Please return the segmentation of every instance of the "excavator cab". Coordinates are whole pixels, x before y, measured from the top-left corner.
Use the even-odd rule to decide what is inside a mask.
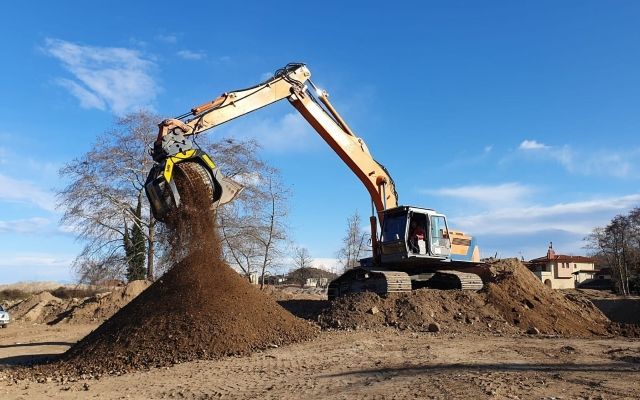
[[[382,232],[379,244],[380,248],[380,260],[382,264],[397,263],[397,262],[423,264],[432,262],[437,263],[441,261],[479,261],[479,251],[474,238],[458,231],[449,230],[446,217],[433,210],[409,206],[402,206],[384,210],[383,217]]]
[[[428,259],[435,261],[446,260],[451,256],[451,244],[449,232],[445,216],[437,213],[433,210],[406,206],[402,206],[391,209],[385,210],[382,227],[382,233],[380,242],[381,260],[383,264],[410,260],[421,261]]]

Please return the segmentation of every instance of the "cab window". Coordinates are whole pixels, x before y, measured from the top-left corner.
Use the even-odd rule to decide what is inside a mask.
[[[431,216],[431,237],[434,239],[444,239],[448,238],[448,234],[445,217],[441,216]]]
[[[404,239],[405,234],[406,230],[406,215],[400,215],[396,216],[386,216],[384,220],[382,232],[382,241],[385,242]]]

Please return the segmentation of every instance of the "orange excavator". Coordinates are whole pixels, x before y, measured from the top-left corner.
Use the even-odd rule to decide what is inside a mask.
[[[479,276],[469,271],[481,265],[479,251],[474,238],[461,232],[449,229],[446,216],[431,209],[399,204],[395,184],[386,168],[374,159],[364,141],[354,133],[329,101],[327,92],[317,88],[311,80],[311,73],[305,64],[291,63],[276,71],[273,77],[253,87],[224,93],[212,101],[193,108],[187,113],[159,124],[159,133],[151,152],[155,163],[148,176],[145,187],[154,217],[162,223],[173,210],[182,206],[179,190],[195,180],[203,181],[208,189],[212,209],[231,201],[242,192],[242,186],[223,175],[210,156],[196,145],[191,138],[226,122],[286,98],[358,178],[368,191],[375,211],[370,218],[372,257],[360,260],[360,266],[349,270],[329,284],[329,299],[353,292],[372,291],[380,294],[408,291],[419,287],[452,288],[477,290],[483,287]]]

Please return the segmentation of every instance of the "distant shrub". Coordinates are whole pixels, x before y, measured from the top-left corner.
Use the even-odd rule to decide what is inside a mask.
[[[5,289],[0,291],[0,302],[7,301],[23,300],[30,296],[30,293],[27,292],[22,290],[16,289]]]
[[[69,288],[61,286],[54,290],[50,292],[53,296],[63,299],[78,298],[93,297],[101,291],[95,289],[89,288]]]

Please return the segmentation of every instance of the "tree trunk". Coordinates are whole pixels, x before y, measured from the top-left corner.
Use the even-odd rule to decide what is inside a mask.
[[[147,257],[148,255],[147,264],[147,280],[154,281],[154,267],[155,245],[154,241],[155,233],[155,219],[151,214],[149,217],[148,234],[149,232],[148,239],[148,252]]]

